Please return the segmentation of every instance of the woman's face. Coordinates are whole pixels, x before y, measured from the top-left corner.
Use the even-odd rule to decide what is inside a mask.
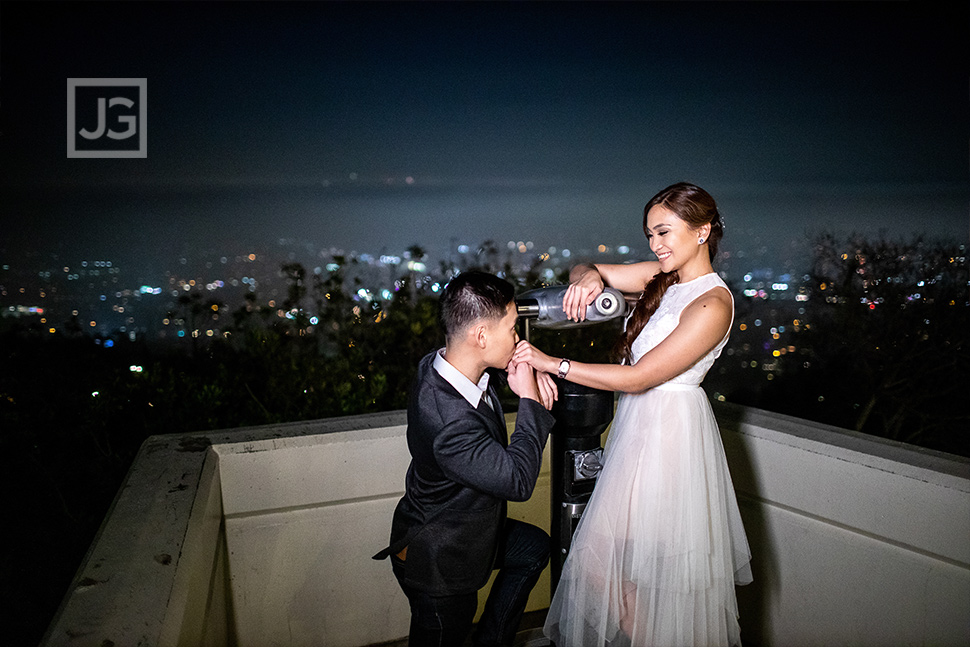
[[[660,263],[662,272],[670,272],[680,268],[697,254],[701,246],[698,242],[699,233],[691,228],[673,212],[660,205],[655,205],[647,212],[647,236],[651,251],[655,253]]]

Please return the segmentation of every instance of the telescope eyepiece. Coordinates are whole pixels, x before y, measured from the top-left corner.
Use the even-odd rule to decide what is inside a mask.
[[[619,298],[610,292],[603,291],[594,301],[594,305],[599,314],[606,318],[611,318],[617,314],[624,302]]]
[[[518,317],[523,318],[537,318],[540,314],[540,307],[538,302],[536,299],[526,298],[515,299]]]

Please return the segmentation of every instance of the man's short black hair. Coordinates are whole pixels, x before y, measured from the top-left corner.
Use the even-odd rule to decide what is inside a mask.
[[[514,300],[514,286],[507,281],[486,272],[473,270],[463,272],[449,282],[444,291],[441,301],[441,319],[448,341],[480,320],[500,319],[508,313],[508,305]]]

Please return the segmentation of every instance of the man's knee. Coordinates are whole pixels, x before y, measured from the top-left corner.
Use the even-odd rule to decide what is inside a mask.
[[[550,539],[548,534],[542,529],[527,523],[510,519],[513,524],[510,533],[509,557],[514,561],[525,563],[541,569],[548,563],[550,552]]]

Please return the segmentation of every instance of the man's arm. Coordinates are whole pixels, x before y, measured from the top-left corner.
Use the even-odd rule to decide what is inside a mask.
[[[434,447],[439,466],[448,477],[461,484],[505,500],[524,501],[532,495],[541,465],[543,449],[554,422],[553,416],[537,401],[529,398],[521,398],[514,432],[507,447],[503,447],[488,429],[484,420],[477,416],[466,416],[449,423],[435,436]]]

